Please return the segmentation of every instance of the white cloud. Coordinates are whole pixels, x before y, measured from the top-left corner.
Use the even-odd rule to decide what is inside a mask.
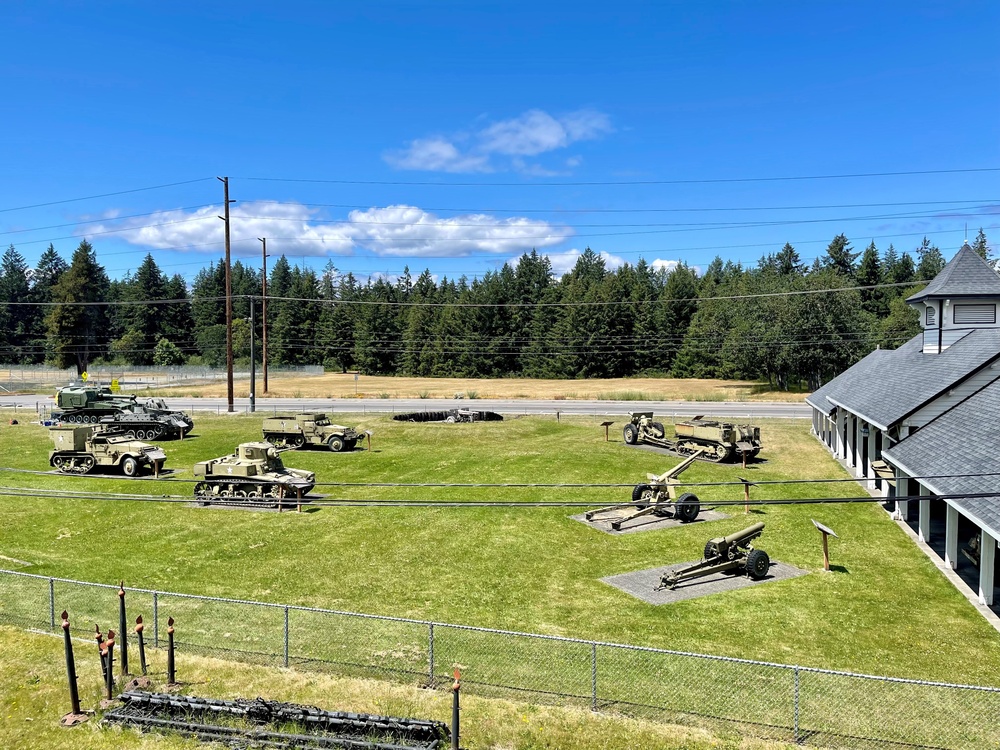
[[[573,233],[570,228],[523,217],[499,217],[483,214],[440,217],[413,206],[397,205],[350,211],[346,220],[323,221],[316,211],[300,204],[261,201],[238,204],[231,209],[232,248],[239,255],[257,255],[261,249],[257,237],[266,237],[275,252],[302,256],[349,255],[360,247],[381,256],[460,257],[479,252],[510,254],[556,245]],[[153,215],[81,228],[77,233],[81,236],[112,231],[130,244],[152,249],[178,249],[217,254],[224,243],[224,224],[218,217],[223,208],[212,206],[191,211],[177,210],[159,212]]]
[[[510,161],[502,165],[530,175],[546,175],[557,174],[536,164],[524,162],[524,157],[533,157],[567,147],[573,143],[600,138],[614,130],[609,117],[605,114],[591,109],[577,110],[558,117],[534,108],[514,118],[494,122],[469,135],[449,138],[441,136],[413,140],[404,150],[386,152],[383,158],[392,166],[401,169],[454,172],[488,172],[496,169],[490,159],[506,156]],[[566,161],[566,167],[573,168],[580,163],[580,157],[572,157]],[[468,140],[471,145],[464,151],[455,144],[460,140]]]
[[[400,169],[453,172],[463,173],[491,171],[487,157],[483,155],[474,155],[462,154],[454,144],[442,137],[413,140],[405,150],[386,153],[385,158],[388,163]]]
[[[675,260],[665,260],[657,258],[650,263],[650,268],[655,271],[659,271],[661,269],[665,269],[668,273],[673,271],[679,264],[679,261]]]

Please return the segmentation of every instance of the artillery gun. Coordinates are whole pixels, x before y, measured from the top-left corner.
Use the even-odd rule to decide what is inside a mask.
[[[49,432],[55,446],[49,455],[49,464],[62,472],[72,474],[85,474],[97,468],[120,470],[125,476],[134,477],[147,470],[158,476],[166,457],[165,452],[159,447],[131,439],[120,431],[107,429],[102,426],[51,427]]]
[[[697,451],[676,466],[661,475],[647,473],[648,484],[637,484],[632,491],[632,502],[587,512],[584,516],[588,522],[605,513],[632,511],[623,516],[615,518],[611,523],[612,530],[620,531],[624,524],[637,518],[650,515],[679,519],[683,523],[694,521],[700,513],[700,505],[698,497],[692,493],[684,493],[677,497],[676,491],[680,483],[677,478],[701,455],[701,451]]]
[[[194,477],[202,479],[195,484],[194,493],[197,501],[206,504],[272,505],[280,507],[284,498],[301,498],[315,487],[315,472],[284,467],[277,448],[266,442],[251,442],[238,445],[233,454],[196,463],[193,470]]]
[[[701,450],[701,460],[720,462],[730,460],[736,455],[744,455],[747,459],[757,456],[761,449],[760,428],[750,424],[737,424],[704,419],[702,415],[675,424],[675,439],[667,439],[663,423],[653,420],[654,412],[629,412],[630,421],[623,427],[623,438],[626,444],[644,443],[660,447],[682,456],[688,456]]]
[[[750,579],[759,580],[766,576],[770,565],[769,555],[763,550],[753,548],[753,541],[762,535],[765,525],[762,521],[733,534],[709,540],[705,546],[703,560],[664,574],[656,590],[673,589],[682,581],[708,576],[716,573],[743,570]]]
[[[193,426],[193,420],[181,411],[169,409],[162,399],[151,399],[140,403],[134,395],[123,396],[112,392],[109,388],[98,386],[75,385],[58,390],[56,397],[57,405],[62,411],[52,414],[61,421],[73,424],[120,423],[125,434],[134,439],[153,440],[167,436],[183,437]]]
[[[334,452],[348,451],[354,449],[362,434],[351,428],[331,423],[324,413],[298,413],[290,417],[272,417],[263,419],[263,439],[275,446],[295,449],[310,445],[324,445]]]

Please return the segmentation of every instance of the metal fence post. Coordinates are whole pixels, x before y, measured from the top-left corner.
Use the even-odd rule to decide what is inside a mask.
[[[50,577],[49,580],[49,593],[50,615],[50,628],[55,631],[55,608],[54,585],[54,579]]]
[[[595,712],[597,711],[597,643],[592,643],[591,660],[592,702],[591,710]]]
[[[429,627],[428,654],[428,663],[429,667],[428,676],[428,685],[433,687],[434,681],[434,624],[430,622]]]
[[[289,665],[289,608],[287,605],[284,609],[284,665],[287,669]]]
[[[800,744],[799,722],[800,712],[800,675],[798,667],[794,667],[794,743]]]
[[[154,641],[154,648],[159,648],[158,614],[158,592],[153,592],[153,619]]]

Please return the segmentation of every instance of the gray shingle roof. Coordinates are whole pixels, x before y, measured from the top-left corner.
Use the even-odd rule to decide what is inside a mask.
[[[1000,275],[966,243],[937,276],[922,290],[907,298],[906,302],[915,302],[930,298],[942,298],[1000,296]]]
[[[994,476],[947,477],[923,480],[924,484],[936,494],[998,492],[998,497],[957,499],[953,503],[988,530],[995,537],[1000,538],[1000,453],[990,436],[996,433],[997,418],[1000,413],[1000,377],[882,454],[886,459],[914,476],[970,474],[998,474]]]
[[[889,428],[984,365],[1000,357],[1000,329],[975,329],[939,354],[925,354],[921,351],[923,335],[918,335],[896,350],[877,350],[806,398],[809,404],[828,413],[835,406],[842,406],[882,429]]]

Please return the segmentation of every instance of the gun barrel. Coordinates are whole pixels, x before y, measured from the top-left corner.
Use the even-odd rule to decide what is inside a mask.
[[[762,532],[765,526],[764,522],[758,522],[740,531],[725,537],[726,546],[730,546],[738,544],[748,539],[754,538]]]

